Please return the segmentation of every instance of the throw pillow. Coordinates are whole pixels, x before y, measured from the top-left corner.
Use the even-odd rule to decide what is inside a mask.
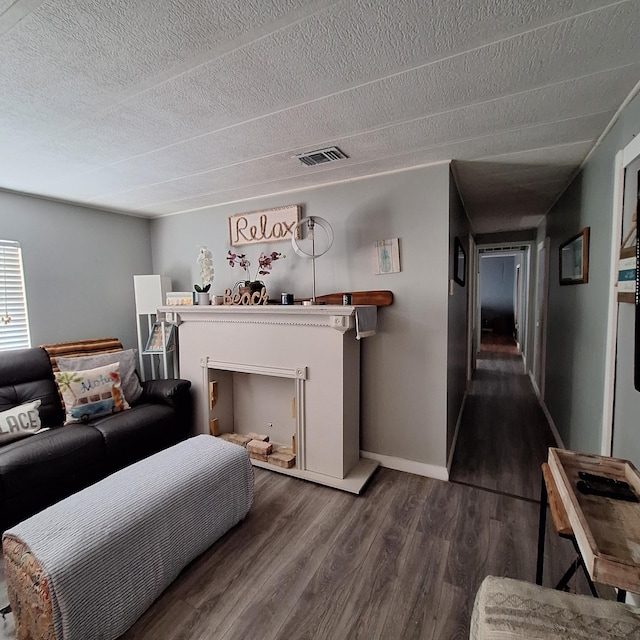
[[[104,366],[84,371],[56,372],[55,377],[62,394],[66,409],[66,424],[78,422],[88,422],[91,418],[118,412],[130,408],[122,390],[118,362]]]
[[[32,435],[41,429],[41,422],[38,410],[41,404],[40,399],[11,408],[0,413],[0,445],[4,445],[19,439]]]
[[[56,363],[60,372],[81,371],[97,368],[118,362],[120,366],[121,385],[126,399],[129,404],[135,403],[139,398],[142,392],[142,388],[136,370],[136,351],[132,349],[117,352],[77,357],[57,357]]]

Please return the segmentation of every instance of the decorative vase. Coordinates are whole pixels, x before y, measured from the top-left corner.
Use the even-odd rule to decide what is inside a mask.
[[[198,292],[197,295],[197,303],[199,306],[202,305],[209,305],[210,303],[210,297],[208,292]]]
[[[262,281],[244,281],[243,285],[238,287],[238,292],[242,295],[243,293],[247,293],[250,295],[256,292],[260,292],[265,286]]]

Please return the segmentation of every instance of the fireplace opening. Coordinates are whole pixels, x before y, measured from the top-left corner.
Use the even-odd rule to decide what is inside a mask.
[[[206,371],[208,393],[206,410],[211,434],[246,448],[255,464],[262,467],[260,463],[286,469],[301,468],[299,450],[304,441],[303,432],[304,424],[300,404],[304,380],[293,376],[306,375],[306,369],[277,370],[255,367],[259,372],[251,373],[213,368],[209,366]]]

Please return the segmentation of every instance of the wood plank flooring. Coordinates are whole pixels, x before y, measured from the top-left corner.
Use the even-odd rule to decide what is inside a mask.
[[[525,374],[521,356],[483,350],[478,361],[474,378],[469,388],[450,476],[451,480],[526,498],[538,500],[540,493],[540,466],[547,458],[548,447],[556,445],[546,419],[534,393],[530,378]]]
[[[255,469],[255,502],[247,518],[191,564],[124,636],[122,640],[293,640],[312,639],[467,640],[474,595],[484,575],[494,574],[534,581],[538,514],[539,460],[550,439],[534,413],[537,405],[515,359],[482,359],[462,423],[452,482],[444,482],[387,469],[379,469],[360,497],[260,469]],[[545,584],[555,583],[573,557],[570,543],[548,533]],[[0,638],[14,638],[10,615],[4,623],[0,619]]]

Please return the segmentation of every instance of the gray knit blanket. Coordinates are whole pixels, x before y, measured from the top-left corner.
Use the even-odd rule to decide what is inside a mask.
[[[199,435],[126,468],[15,526],[3,534],[19,540],[27,545],[47,575],[50,587],[57,640],[112,640],[123,634],[170,584],[184,567],[245,516],[253,501],[253,471],[246,450],[208,435]]]

